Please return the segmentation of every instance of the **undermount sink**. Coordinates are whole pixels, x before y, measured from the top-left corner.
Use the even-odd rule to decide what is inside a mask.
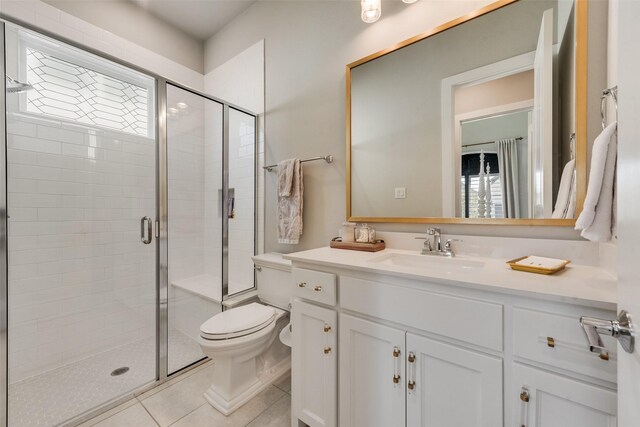
[[[370,261],[372,263],[379,265],[398,267],[405,267],[432,270],[438,270],[448,272],[458,272],[480,270],[485,266],[485,262],[456,258],[450,258],[437,256],[401,253],[390,253]]]

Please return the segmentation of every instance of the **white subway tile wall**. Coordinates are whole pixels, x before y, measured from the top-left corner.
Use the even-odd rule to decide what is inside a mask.
[[[155,252],[153,246],[140,243],[140,217],[147,215],[153,217],[155,210],[155,140],[134,135],[43,119],[11,109],[16,104],[9,103],[7,130],[8,136],[9,294],[9,379],[12,383],[73,362],[101,351],[155,335]],[[154,355],[149,355],[149,363],[154,364]]]

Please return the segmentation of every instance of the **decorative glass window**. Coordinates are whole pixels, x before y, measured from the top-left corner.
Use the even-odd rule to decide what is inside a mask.
[[[26,111],[78,122],[147,137],[153,136],[153,118],[150,113],[153,109],[151,105],[153,94],[150,88],[135,84],[67,61],[31,47],[26,47],[26,79],[35,89],[26,92]]]

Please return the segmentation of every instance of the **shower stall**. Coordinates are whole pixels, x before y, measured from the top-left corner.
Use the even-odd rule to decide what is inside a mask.
[[[256,253],[257,117],[249,111],[180,85],[149,72],[5,20],[0,20],[0,46],[3,72],[0,95],[0,166],[4,171],[0,188],[0,269],[1,389],[0,425],[27,427],[75,424],[204,360],[197,341],[200,324],[223,309],[226,298],[255,289],[255,274],[251,256]]]

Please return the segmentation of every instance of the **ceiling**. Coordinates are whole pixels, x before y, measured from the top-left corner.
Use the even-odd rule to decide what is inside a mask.
[[[148,11],[153,15],[179,29],[194,38],[203,41],[214,35],[220,29],[252,5],[257,0],[128,0]]]

